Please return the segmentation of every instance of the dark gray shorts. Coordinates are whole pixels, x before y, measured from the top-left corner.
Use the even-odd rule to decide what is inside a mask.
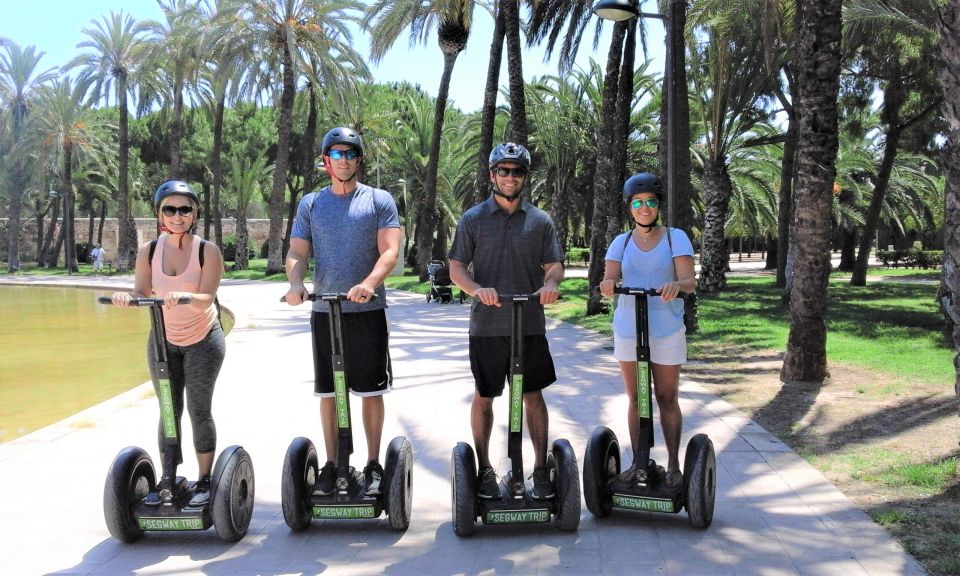
[[[477,391],[481,397],[489,398],[501,396],[510,370],[510,337],[488,337],[470,336],[469,341],[469,352],[471,367]],[[523,353],[524,367],[524,393],[540,391],[556,381],[555,368],[545,335],[529,335],[524,337],[524,349]]]
[[[349,389],[357,396],[377,396],[389,392],[392,387],[392,370],[388,342],[388,333],[385,310],[343,314],[342,330],[344,342],[343,347],[346,378]],[[332,352],[328,312],[311,312],[315,377],[314,394],[323,397],[333,397],[334,391]]]

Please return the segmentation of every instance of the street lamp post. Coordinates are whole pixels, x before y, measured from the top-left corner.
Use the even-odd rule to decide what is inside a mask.
[[[593,8],[593,12],[600,18],[615,21],[627,20],[635,17],[665,20],[666,41],[665,52],[665,77],[667,108],[667,165],[666,169],[667,191],[667,225],[673,227],[676,223],[675,188],[679,180],[676,159],[678,140],[678,128],[676,115],[678,88],[675,84],[675,59],[683,54],[683,36],[682,29],[678,35],[671,24],[678,21],[678,10],[685,10],[685,0],[669,0],[668,17],[661,14],[641,12],[635,0],[600,0]]]

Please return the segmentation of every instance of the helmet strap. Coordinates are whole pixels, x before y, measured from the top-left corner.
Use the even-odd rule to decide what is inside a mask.
[[[358,165],[358,169],[353,172],[350,177],[345,180],[338,177],[335,173],[332,167],[332,164],[328,156],[325,155],[323,158],[324,162],[324,167],[326,171],[332,180],[338,181],[342,184],[344,184],[355,179],[359,170],[359,163]]]
[[[646,229],[647,232],[649,232],[658,225],[659,219],[659,214],[654,221],[649,224],[643,224],[633,218],[634,223],[639,227]]]

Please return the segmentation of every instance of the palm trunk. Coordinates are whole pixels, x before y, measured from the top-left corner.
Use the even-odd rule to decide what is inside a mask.
[[[269,203],[269,247],[266,274],[270,275],[284,272],[281,230],[283,223],[284,200],[290,148],[292,115],[295,91],[295,74],[289,46],[285,46],[283,58],[283,84],[280,103],[280,111],[277,121],[278,140],[277,145],[277,155],[273,177],[273,183]]]
[[[590,245],[590,258],[588,274],[589,286],[598,286],[602,280],[604,271],[606,249],[609,243],[607,232],[612,192],[616,192],[619,199],[620,191],[611,191],[611,176],[614,172],[613,155],[608,152],[614,148],[614,129],[616,121],[616,99],[618,90],[620,67],[627,27],[627,23],[621,21],[614,24],[605,72],[601,110],[601,126],[597,135],[597,156],[593,184],[593,212],[591,222]],[[594,315],[602,313],[604,309],[600,296],[592,290],[587,301],[587,315]]]
[[[245,270],[249,268],[249,247],[248,249],[249,238],[246,217],[243,212],[238,211],[236,219],[236,230],[235,228],[236,239],[235,270]]]
[[[38,266],[45,266],[49,268],[54,266],[56,261],[56,254],[51,252],[57,228],[57,223],[60,216],[60,208],[61,198],[57,197],[51,202],[52,208],[51,218],[44,239],[42,247],[38,255]],[[54,263],[51,266],[51,258]]]
[[[182,128],[183,99],[182,90],[183,90],[182,81],[175,80],[173,117],[171,122],[170,137],[170,179],[180,179],[181,173],[181,150]]]
[[[775,286],[783,288],[787,287],[787,260],[790,246],[791,232],[791,226],[793,215],[793,184],[796,176],[795,171],[795,166],[797,143],[797,125],[795,114],[791,113],[788,116],[788,123],[782,161],[779,195],[777,260],[776,264],[777,272]]]
[[[23,192],[22,161],[17,155],[12,155],[12,166],[10,172],[9,205],[7,232],[8,245],[7,249],[8,273],[14,273],[20,268],[19,257],[19,235]],[[13,111],[13,141],[18,142],[21,135],[21,131],[26,110],[25,106],[15,105]]]
[[[118,135],[119,157],[119,173],[117,194],[118,212],[118,243],[117,258],[118,262],[135,263],[138,247],[136,226],[130,210],[128,183],[129,159],[128,119],[127,93],[127,74],[123,72],[117,76],[117,97],[119,104],[119,124]]]
[[[101,248],[103,245],[103,232],[105,220],[107,216],[107,204],[105,200],[101,200],[100,203],[96,236],[96,243],[101,245]]]
[[[729,254],[729,248],[725,240],[725,225],[732,189],[732,184],[723,159],[708,158],[705,162],[703,175],[705,208],[701,254],[701,271],[697,291],[709,292],[719,292],[725,288]]]
[[[63,148],[63,173],[61,184],[64,191],[65,207],[65,224],[64,228],[65,238],[65,268],[68,274],[78,271],[75,236],[75,197],[72,182],[72,145],[66,143]]]
[[[670,224],[683,230],[691,237],[694,224],[694,219],[690,178],[691,171],[690,154],[690,130],[688,88],[685,62],[686,58],[684,30],[686,22],[686,3],[682,0],[670,0],[667,25],[668,31],[668,40],[673,55],[671,68],[669,73],[671,88],[675,93],[673,100],[676,108],[672,115],[663,117],[671,117],[676,124],[674,128],[673,157],[676,168],[671,196],[673,206],[667,206],[674,212],[674,221]],[[692,314],[696,313],[695,309],[687,312]],[[689,306],[693,299],[687,301]]]
[[[625,167],[627,163],[627,139],[629,128],[632,101],[634,94],[634,68],[636,45],[636,33],[637,18],[628,21],[622,59],[617,85],[616,116],[613,134],[613,167]],[[609,175],[610,184],[608,194],[610,205],[621,209],[612,209],[607,221],[606,240],[607,244],[622,231],[625,212],[621,194],[625,178],[624,169],[622,168]]]
[[[832,192],[835,179],[838,144],[838,108],[837,103],[840,70],[841,0],[800,0],[797,5],[797,49],[795,53],[798,75],[797,117],[799,121],[797,154],[798,172],[794,226],[794,275],[790,303],[791,323],[786,352],[780,375],[782,382],[806,381],[821,382],[827,377],[826,333],[827,289],[830,270],[829,241],[830,237]]]
[[[223,185],[223,169],[222,160],[223,138],[223,127],[225,108],[226,91],[224,90],[216,102],[214,113],[213,145],[211,152],[212,193],[211,210],[211,216],[213,223],[215,242],[217,246],[223,246],[223,236],[221,202],[221,193]]]
[[[522,61],[519,26],[519,4],[517,0],[501,0],[500,4],[504,16],[506,28],[505,36],[507,48],[508,75],[509,79],[511,115],[511,140],[526,147],[528,143],[528,131],[526,111]]]
[[[495,20],[495,25],[490,51],[482,112],[480,141],[480,145],[477,159],[477,172],[474,185],[475,199],[477,203],[484,201],[490,193],[489,169],[488,168],[489,154],[493,147],[493,134],[499,78],[506,27],[502,10],[498,10]]]

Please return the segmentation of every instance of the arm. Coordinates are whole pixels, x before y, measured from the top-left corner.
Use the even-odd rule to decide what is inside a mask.
[[[563,280],[564,270],[561,262],[552,262],[544,265],[544,285],[538,292],[540,295],[540,301],[541,305],[553,304],[559,297],[559,283]]]
[[[399,255],[399,248],[401,237],[400,229],[393,227],[379,229],[377,233],[377,242],[380,255],[371,272],[361,283],[351,288],[348,292],[348,299],[355,302],[366,302],[372,297],[375,291],[392,271],[396,265]]]
[[[599,286],[601,295],[608,298],[613,296],[616,285],[621,279],[621,262],[614,260],[605,260],[605,268],[603,278]]]
[[[678,280],[666,283],[659,288],[661,297],[664,302],[668,302],[676,298],[680,291],[691,293],[695,291],[695,276],[694,259],[690,256],[678,256],[674,258],[675,273]]]
[[[286,295],[286,302],[292,306],[300,305],[307,297],[308,293],[304,285],[304,279],[308,266],[308,259],[312,243],[301,238],[291,237],[290,243],[285,262],[285,268],[290,286]]]
[[[479,300],[485,305],[500,306],[499,296],[495,288],[485,288],[473,280],[467,268],[467,264],[457,260],[451,259],[449,264],[450,266],[450,278],[463,292]]]

